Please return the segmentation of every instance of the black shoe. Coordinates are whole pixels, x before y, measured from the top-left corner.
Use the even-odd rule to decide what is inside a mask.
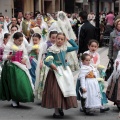
[[[80,112],[84,112],[83,108],[80,108]]]
[[[94,116],[94,113],[92,112],[85,112],[86,115],[90,116]]]
[[[58,110],[60,115],[63,116],[64,116],[64,113],[62,109],[60,109]]]
[[[54,112],[53,117],[54,118],[62,118],[62,116],[60,115],[56,115]]]
[[[109,111],[110,109],[108,106],[107,108],[101,109],[100,108],[100,113],[104,113],[105,111]]]
[[[19,102],[17,102],[18,107],[19,106]]]

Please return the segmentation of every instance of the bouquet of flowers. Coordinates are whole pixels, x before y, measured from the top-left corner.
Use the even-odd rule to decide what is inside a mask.
[[[37,44],[32,46],[32,50],[34,50],[39,49],[39,45]]]
[[[48,32],[44,27],[42,31],[42,36],[46,36]]]
[[[53,56],[49,56],[44,60],[47,62],[53,61],[54,60]]]
[[[14,51],[12,51],[12,55],[15,55],[15,51],[16,52],[20,49],[15,45],[14,45],[10,48]]]
[[[104,67],[106,66],[100,65],[99,64],[97,68],[102,70],[106,68]]]

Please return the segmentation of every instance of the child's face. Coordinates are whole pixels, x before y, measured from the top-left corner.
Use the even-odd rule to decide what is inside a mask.
[[[54,44],[56,42],[56,38],[57,34],[52,34],[50,38],[50,41]]]
[[[8,38],[4,38],[4,44],[8,44],[7,43],[10,38],[10,36],[9,34]]]
[[[18,46],[20,46],[23,42],[23,37],[19,37],[18,39],[14,39],[14,44]]]
[[[39,44],[40,40],[38,37],[33,37],[33,42],[34,46],[35,44]]]
[[[88,46],[88,47],[90,51],[91,52],[95,52],[98,48],[98,44],[96,42],[92,42],[91,45]]]
[[[90,56],[86,56],[85,60],[82,61],[83,65],[85,65],[89,66],[90,64],[90,60],[91,60]]]
[[[60,47],[64,44],[65,40],[65,36],[62,35],[58,35],[56,40],[56,44],[59,48]]]
[[[15,28],[14,26],[11,30],[11,34],[15,33],[17,30],[16,26]]]

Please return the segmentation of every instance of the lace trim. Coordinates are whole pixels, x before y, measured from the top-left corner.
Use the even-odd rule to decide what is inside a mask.
[[[48,50],[49,52],[56,53],[60,53],[60,51],[66,51],[67,50],[67,46],[65,45],[64,45],[60,47],[59,47],[55,44],[53,44]]]

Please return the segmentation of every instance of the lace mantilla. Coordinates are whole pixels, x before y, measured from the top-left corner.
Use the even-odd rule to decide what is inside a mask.
[[[65,45],[64,45],[60,47],[59,47],[55,44],[53,44],[48,50],[49,52],[56,53],[60,53],[60,51],[66,51],[67,50],[67,46]]]

